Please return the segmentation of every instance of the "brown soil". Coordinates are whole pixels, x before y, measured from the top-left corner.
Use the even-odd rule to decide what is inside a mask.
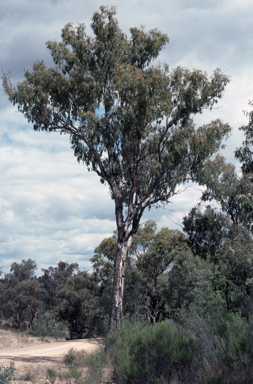
[[[68,371],[68,367],[64,364],[63,359],[64,355],[72,348],[76,350],[83,350],[89,353],[96,351],[102,346],[102,339],[92,339],[65,341],[65,340],[56,341],[55,339],[47,337],[45,338],[30,336],[23,332],[6,327],[0,329],[0,366],[4,367],[9,366],[12,361],[14,362],[16,371],[15,372],[15,383],[25,384],[46,383],[75,383],[75,379],[61,380],[57,378],[54,381],[47,378],[47,371],[49,368],[61,373]],[[85,376],[85,368],[82,368],[83,373]]]

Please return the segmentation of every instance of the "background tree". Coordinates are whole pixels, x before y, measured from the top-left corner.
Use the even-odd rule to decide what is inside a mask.
[[[23,259],[21,263],[15,262],[11,264],[10,273],[4,275],[4,276],[0,281],[0,296],[1,310],[5,318],[8,319],[12,318],[17,325],[21,327],[25,321],[28,322],[29,326],[32,326],[35,316],[37,315],[43,304],[42,300],[45,292],[39,283],[35,275],[35,271],[37,268],[36,262],[30,259],[26,260]]]
[[[249,111],[251,112],[243,112],[245,113],[249,120],[247,125],[240,127],[239,129],[243,131],[245,136],[245,140],[242,144],[242,146],[237,148],[235,152],[235,156],[243,163],[242,168],[243,172],[252,174],[253,172],[253,110]],[[252,107],[253,105],[253,101],[249,101],[249,106]]]
[[[11,264],[10,271],[10,273],[4,275],[4,279],[2,279],[1,283],[5,285],[5,289],[16,285],[20,282],[31,279],[35,277],[35,270],[37,269],[37,265],[35,261],[30,259],[24,260],[24,259],[19,263],[15,262]]]
[[[44,289],[45,294],[43,298],[44,303],[47,309],[51,309],[52,308],[59,303],[60,298],[57,295],[57,290],[61,289],[69,278],[78,273],[79,269],[79,265],[77,263],[73,263],[69,264],[68,261],[64,262],[60,260],[56,267],[50,266],[46,269],[42,269],[43,275],[39,277],[39,281],[41,285]]]
[[[79,25],[75,30],[71,24],[67,24],[62,31],[62,42],[48,41],[47,46],[50,51],[56,66],[48,68],[41,62],[34,62],[33,71],[26,70],[24,81],[13,87],[8,76],[3,75],[3,84],[11,102],[18,105],[18,109],[33,125],[35,130],[59,131],[70,135],[71,143],[78,160],[84,162],[89,169],[97,173],[103,183],[108,183],[115,205],[117,231],[117,254],[114,266],[114,279],[112,299],[112,306],[109,331],[117,330],[121,324],[126,256],[140,223],[141,218],[145,209],[167,203],[176,192],[176,187],[188,179],[196,181],[198,171],[209,157],[219,150],[223,138],[227,136],[231,128],[218,119],[197,129],[193,123],[192,116],[214,105],[221,96],[229,78],[216,69],[211,78],[199,70],[192,71],[179,67],[169,72],[168,65],[152,65],[169,38],[155,29],[147,33],[141,28],[130,28],[130,39],[120,30],[115,15],[115,8],[100,7],[101,12],[94,13],[91,26],[94,34],[93,38],[86,35],[84,25]]]
[[[252,237],[246,229],[240,226],[233,234],[234,235],[226,239],[218,253],[219,258],[218,277],[221,276],[220,285],[226,300],[227,310],[236,310],[241,309],[243,314],[249,316],[250,311],[252,311],[253,278],[253,241]]]
[[[167,277],[168,281],[164,290],[164,294],[168,308],[168,312],[167,316],[174,318],[178,315],[181,309],[186,309],[187,311],[192,303],[198,305],[202,302],[206,303],[206,298],[210,299],[208,295],[212,294],[213,287],[212,282],[214,277],[214,271],[213,264],[194,254],[188,249],[180,251],[176,256],[175,255],[173,268],[169,272]]]
[[[217,262],[217,251],[221,248],[222,244],[228,236],[231,229],[231,222],[229,217],[208,206],[207,206],[203,212],[200,205],[192,208],[188,215],[184,217],[182,222],[183,226],[183,231],[188,235],[187,242],[193,254],[206,260],[209,256],[212,261]]]
[[[113,236],[102,241],[99,246],[95,248],[95,253],[91,260],[93,268],[93,273],[95,277],[96,281],[99,285],[99,301],[104,310],[104,313],[109,315],[111,307],[111,299],[113,287],[113,279],[114,265],[117,253],[117,235],[115,231]],[[136,260],[132,258],[137,252],[138,243],[134,242],[131,247],[126,260],[125,275],[124,304],[123,313],[128,316],[138,317],[140,313],[143,302],[142,298],[143,294],[142,289],[141,278],[135,264]]]
[[[215,156],[217,158],[208,160],[203,168],[199,173],[199,181],[203,183],[207,188],[203,193],[201,200],[204,201],[210,201],[215,200],[220,206],[222,211],[227,215],[228,215],[234,225],[242,224],[249,229],[251,229],[253,218],[252,202],[253,204],[252,196],[253,188],[252,175],[248,173],[244,173],[239,175],[236,171],[235,165],[225,162],[225,158],[222,156]]]
[[[177,230],[170,230],[167,228],[162,228],[159,232],[155,233],[156,228],[155,223],[150,220],[145,224],[144,228],[140,228],[135,238],[135,242],[139,243],[137,247],[139,251],[136,262],[137,269],[138,269],[141,276],[142,285],[144,292],[144,302],[143,304],[150,324],[154,324],[156,323],[165,316],[166,304],[165,290],[167,290],[169,271],[173,266],[175,260],[179,253],[183,251],[188,250],[188,246],[186,242],[186,236],[181,232]],[[154,230],[152,234],[151,228]]]
[[[139,229],[129,250],[127,260],[126,258],[124,301],[124,314],[131,317],[137,318],[144,315],[148,318],[150,324],[154,324],[167,316],[167,300],[166,296],[168,291],[169,270],[173,268],[174,262],[178,255],[189,250],[186,236],[181,232],[177,230],[171,230],[164,228],[157,232],[157,227],[155,221],[149,219]],[[114,233],[114,236],[103,240],[99,246],[95,249],[95,254],[91,259],[93,266],[95,275],[100,285],[100,302],[103,307],[108,308],[109,299],[112,288],[113,264],[116,257],[117,243],[117,239]]]
[[[8,288],[1,296],[2,307],[2,311],[6,319],[12,319],[17,325],[20,329],[23,326],[24,322],[27,322],[29,327],[31,327],[35,318],[38,314],[43,305],[43,298],[44,292],[39,283],[37,279],[33,278],[34,279],[28,279],[20,282],[14,286]]]
[[[91,332],[101,316],[102,316],[102,311],[98,304],[99,304],[99,300],[98,296],[99,288],[95,281],[94,276],[91,276],[85,271],[73,276],[69,277],[65,285],[57,291],[57,296],[62,299],[61,303],[54,308],[54,312],[57,320],[63,320],[67,322],[71,339],[81,338],[85,334]]]

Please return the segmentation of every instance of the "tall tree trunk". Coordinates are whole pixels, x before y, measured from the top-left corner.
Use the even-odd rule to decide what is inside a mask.
[[[111,315],[109,324],[108,333],[117,332],[120,330],[122,322],[123,304],[124,285],[125,275],[125,263],[128,251],[131,245],[133,237],[127,238],[126,240],[126,234],[122,235],[118,232],[117,255],[115,260],[114,269],[114,277],[112,297]]]

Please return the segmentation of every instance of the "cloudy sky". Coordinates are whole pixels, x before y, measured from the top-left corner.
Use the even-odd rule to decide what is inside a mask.
[[[248,121],[241,111],[247,110],[249,100],[253,98],[253,2],[249,0],[117,0],[110,2],[79,0],[10,0],[0,2],[0,65],[4,72],[11,71],[13,84],[23,79],[23,69],[31,68],[34,61],[43,59],[48,66],[53,64],[44,43],[49,40],[60,40],[61,29],[67,22],[84,23],[87,27],[87,33],[91,33],[90,26],[92,14],[102,5],[116,5],[119,24],[123,32],[127,33],[130,27],[144,25],[147,30],[157,28],[170,37],[170,42],[160,56],[160,61],[168,63],[171,69],[179,65],[192,69],[197,67],[211,74],[217,66],[231,78],[218,108],[211,112],[207,111],[195,121],[198,125],[219,117],[233,128],[232,134],[223,153],[229,162],[235,162],[233,151],[243,141],[243,136],[237,129]],[[57,264],[59,260],[79,263],[81,267],[90,268],[89,260],[96,246],[106,237],[110,236],[115,228],[114,208],[107,187],[101,185],[97,176],[87,172],[84,165],[78,164],[71,150],[68,137],[56,133],[34,132],[32,128],[9,102],[1,86],[0,91],[0,178],[0,265],[7,272],[12,262],[30,258],[37,261],[38,269]],[[144,214],[143,221],[153,217],[157,222],[159,227],[180,228],[175,224],[197,203],[200,193],[196,186],[174,197],[166,209],[152,210]]]

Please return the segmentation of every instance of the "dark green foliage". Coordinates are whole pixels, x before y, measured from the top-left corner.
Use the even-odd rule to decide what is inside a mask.
[[[73,263],[69,264],[68,262],[64,262],[60,260],[56,268],[51,266],[46,269],[42,269],[43,275],[39,277],[39,281],[43,288],[45,293],[43,299],[43,301],[47,309],[50,309],[55,306],[61,301],[59,297],[57,297],[57,290],[63,287],[66,282],[71,276],[75,275],[79,271],[79,267],[77,263]]]
[[[137,245],[137,256],[136,265],[142,280],[142,286],[144,293],[143,307],[149,320],[150,324],[154,324],[162,320],[166,315],[167,310],[166,295],[168,285],[168,281],[170,273],[169,271],[173,266],[177,256],[182,252],[188,250],[188,247],[185,235],[178,230],[170,230],[167,228],[162,228],[159,232],[155,233],[156,227],[150,228],[150,224],[156,224],[150,220],[145,224],[144,228],[140,229],[136,236],[135,241]]]
[[[207,259],[209,255],[213,261],[217,261],[217,256],[216,254],[222,245],[223,241],[228,237],[229,230],[231,226],[229,218],[224,215],[216,210],[212,209],[211,206],[207,206],[203,213],[200,206],[195,206],[197,207],[192,208],[188,215],[183,218],[183,228],[184,232],[188,235],[187,241],[194,255],[197,255],[205,259]]]
[[[11,380],[13,380],[14,372],[15,372],[14,363],[12,362],[9,367],[4,367],[0,366],[0,383],[3,384],[10,384]]]
[[[233,232],[231,237],[226,240],[218,253],[219,262],[219,266],[217,270],[220,277],[220,285],[223,286],[223,291],[225,295],[229,296],[229,303],[227,303],[227,308],[234,310],[239,309],[243,310],[244,315],[248,316],[251,309],[252,311],[253,285],[253,241],[252,237],[246,229],[238,225]],[[228,297],[225,298],[228,302]]]
[[[45,337],[47,336],[52,337],[56,339],[67,338],[68,334],[67,330],[67,326],[61,323],[56,325],[54,324],[52,325],[40,324],[36,323],[38,324],[33,324],[26,332],[34,336],[41,336]]]
[[[3,311],[8,317],[12,317],[17,323],[19,327],[21,326],[24,321],[28,321],[28,325],[30,328],[33,324],[35,317],[42,306],[42,302],[43,290],[40,286],[38,280],[27,280],[21,282],[14,287],[6,290],[5,294],[7,298],[7,305]]]
[[[114,261],[116,257],[117,249],[117,238],[115,232],[112,237],[104,239],[99,245],[95,248],[93,257],[90,260],[92,264],[93,270],[93,274],[99,287],[99,298],[100,304],[103,308],[105,313],[109,315],[111,310],[111,302],[113,282],[113,275]]]
[[[252,319],[248,322],[238,314],[231,314],[226,321],[223,321],[219,326],[219,332],[215,333],[214,339],[216,346],[216,352],[218,361],[223,371],[224,378],[229,378],[229,382],[235,384],[249,384],[253,382],[253,321]]]
[[[32,325],[35,317],[42,304],[43,288],[42,290],[37,279],[34,275],[37,267],[35,261],[28,259],[29,260],[24,260],[20,263],[14,262],[10,268],[10,273],[6,274],[0,281],[0,305],[3,316],[7,319],[12,319],[19,327],[23,326],[26,321],[30,327]]]
[[[115,380],[117,384],[140,384],[145,383],[149,384],[162,383],[168,383],[174,380],[179,380],[180,383],[195,383],[195,376],[194,372],[196,368],[194,361],[194,354],[198,347],[198,341],[178,326],[169,322],[163,322],[152,326],[145,325],[142,323],[130,323],[126,324],[118,335],[110,335],[107,339],[107,347],[109,355],[113,363]]]
[[[216,296],[209,296],[210,299],[196,305],[190,310],[182,312],[180,322],[183,328],[193,336],[198,339],[201,353],[201,359],[198,363],[198,377],[205,383],[242,384],[249,384],[253,382],[253,321],[250,317],[248,321],[238,313],[226,312],[226,306],[223,300]]]
[[[55,307],[54,311],[57,319],[62,321],[66,321],[68,325],[69,333],[71,339],[80,338],[89,333],[94,329],[94,326],[99,319],[102,313],[99,303],[98,292],[99,288],[95,281],[95,277],[90,276],[87,272],[83,272],[69,278],[64,286],[58,291],[57,296],[62,299],[62,303]]]
[[[10,273],[5,275],[4,280],[7,286],[8,287],[12,287],[16,285],[16,284],[25,280],[29,280],[34,277],[37,266],[35,261],[30,259],[25,260],[23,259],[21,263],[17,263],[17,262],[12,263],[10,270]]]
[[[53,369],[52,368],[48,368],[47,371],[47,376],[51,379],[55,379],[58,375],[58,373]]]
[[[163,228],[156,233],[156,223],[152,220],[148,220],[138,231],[131,246],[126,260],[125,273],[124,304],[123,314],[128,317],[140,318],[146,316],[151,324],[158,322],[168,315],[168,310],[166,302],[166,296],[168,296],[168,280],[170,273],[168,273],[178,255],[189,250],[186,237],[181,231]],[[112,288],[113,266],[117,244],[115,235],[110,238],[104,239],[101,243],[95,250],[95,254],[91,259],[95,275],[97,280],[100,284],[100,303],[108,314],[109,312]]]
[[[178,254],[175,258],[173,267],[168,273],[168,278],[167,283],[164,289],[169,316],[174,318],[182,308],[189,308],[190,305],[194,303],[198,303],[204,300],[208,292],[212,291],[213,265],[199,257],[192,254],[191,251],[185,251]]]

